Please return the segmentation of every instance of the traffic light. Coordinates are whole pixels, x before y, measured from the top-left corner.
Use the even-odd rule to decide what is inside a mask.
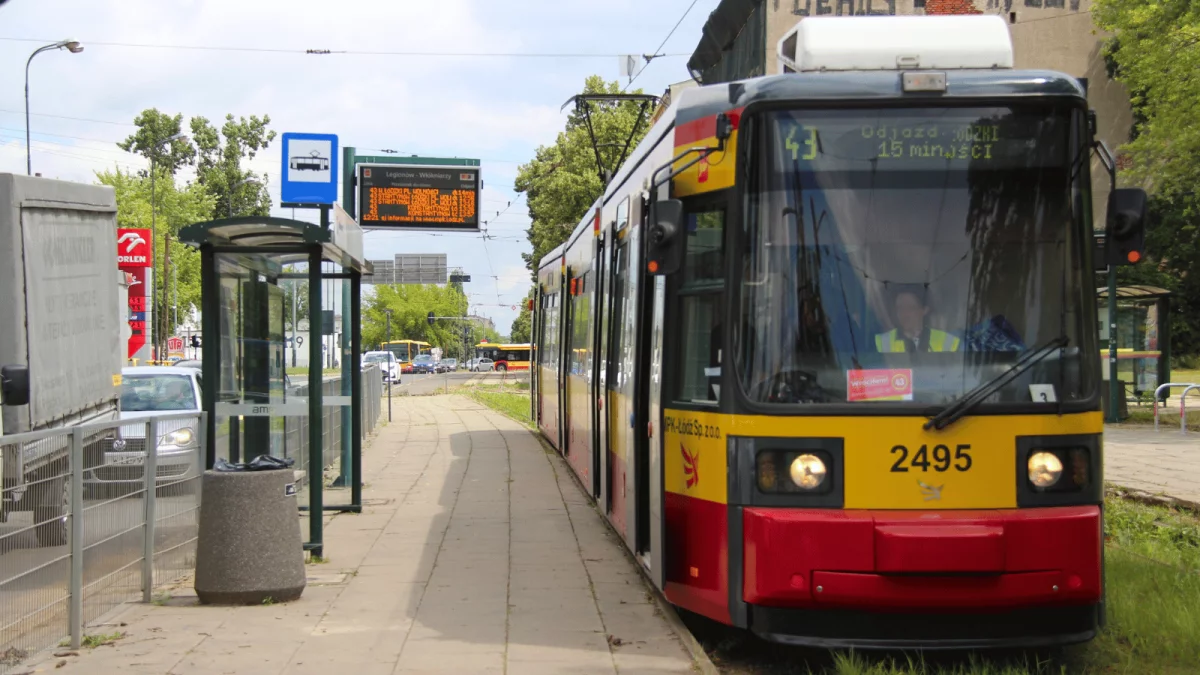
[[[191,335],[191,347],[196,348],[201,348],[201,341],[200,336],[196,335]]]
[[[435,313],[432,311],[430,311],[427,316],[427,319],[430,326],[434,324]]]
[[[1116,266],[1137,264],[1143,257],[1145,241],[1145,222],[1147,206],[1147,195],[1142,189],[1117,189],[1110,193],[1107,210],[1108,252],[1109,265]]]

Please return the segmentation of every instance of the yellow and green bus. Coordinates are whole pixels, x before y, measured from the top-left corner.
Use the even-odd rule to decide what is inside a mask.
[[[406,340],[394,340],[381,343],[380,351],[389,351],[394,354],[403,372],[411,372],[412,361],[418,356],[430,354],[431,345],[427,341]]]

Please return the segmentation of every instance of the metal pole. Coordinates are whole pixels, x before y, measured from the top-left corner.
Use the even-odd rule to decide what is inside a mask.
[[[308,463],[309,513],[310,543],[308,547],[314,556],[321,556],[323,552],[323,436],[323,411],[322,370],[320,366],[322,358],[320,341],[310,341],[310,364],[308,375],[309,459]],[[309,255],[309,278],[310,298],[309,313],[310,325],[321,325],[322,287],[322,248],[314,246]]]
[[[32,59],[38,54],[52,48],[57,48],[57,45],[48,45],[39,48],[32,53],[27,61],[25,72],[25,86],[24,90],[25,98],[25,115],[26,137],[27,161],[27,175],[32,175],[31,164],[30,116],[29,107],[29,70]]]
[[[172,265],[173,281],[174,309],[174,323],[177,328],[179,325],[178,310],[179,306],[178,299],[178,273],[177,266]]]
[[[80,427],[71,432],[70,479],[70,524],[69,629],[72,649],[80,649],[83,636],[83,552],[84,547],[83,524],[84,453],[83,431]]]
[[[292,308],[292,368],[297,367],[297,351],[296,336],[297,329],[296,325],[297,315],[298,291],[298,280],[292,280],[292,293],[293,297]]]
[[[352,371],[352,417],[351,494],[351,505],[360,513],[362,508],[362,490],[363,392],[362,371],[361,364],[356,363]],[[349,316],[351,351],[357,361],[362,352],[361,337],[361,277],[359,271],[352,271],[350,282],[350,299]]]
[[[1117,289],[1116,266],[1110,262],[1108,272],[1108,299],[1109,343],[1109,378],[1110,382],[1109,391],[1110,400],[1108,422],[1119,422],[1118,408],[1120,393],[1117,370],[1117,303],[1116,299]],[[1112,246],[1111,242],[1106,242],[1106,246]]]
[[[158,256],[153,257],[151,269],[153,275],[151,287],[151,299],[150,304],[153,316],[147,324],[151,329],[153,338],[151,344],[156,360],[162,359],[158,342],[160,337],[159,331],[153,324],[158,318],[158,306],[159,296],[157,287],[158,283],[158,276],[156,272],[156,267],[158,263]],[[155,153],[151,152],[150,160],[151,196],[152,218],[152,237],[156,240],[158,236],[156,228],[156,198],[155,167]]]
[[[146,436],[144,470],[144,528],[142,568],[142,588],[143,602],[148,603],[152,601],[154,582],[154,564],[156,512],[157,445],[158,433],[158,420],[153,417],[146,422]]]
[[[389,372],[388,383],[388,418],[389,424],[392,420],[392,379]],[[390,326],[391,310],[386,310],[386,341],[390,343]]]

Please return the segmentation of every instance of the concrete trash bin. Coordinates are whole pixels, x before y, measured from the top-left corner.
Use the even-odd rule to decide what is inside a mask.
[[[194,588],[201,602],[207,604],[261,604],[267,601],[286,602],[299,598],[306,584],[305,562],[298,518],[294,471],[288,470],[238,471],[206,471],[203,476]]]

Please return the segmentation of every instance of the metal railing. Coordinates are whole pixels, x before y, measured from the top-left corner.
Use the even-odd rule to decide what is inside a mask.
[[[307,416],[283,417],[283,439],[280,456],[295,459],[295,468],[304,471],[303,484],[307,484],[308,479],[312,474],[309,464],[309,422]],[[380,418],[384,393],[381,373],[377,364],[364,367],[361,379],[362,386],[361,407],[363,437],[374,429]],[[340,405],[326,405],[323,410],[322,423],[322,451],[323,465],[321,471],[340,462],[342,451],[342,409]],[[336,376],[323,380],[322,393],[324,397],[342,396],[341,378]],[[306,384],[291,388],[290,393],[299,396],[307,396],[308,388]]]
[[[1154,426],[1155,431],[1158,432],[1159,422],[1159,402],[1162,392],[1176,387],[1185,387],[1180,396],[1180,430],[1181,434],[1187,434],[1186,423],[1186,398],[1189,392],[1193,390],[1200,389],[1200,384],[1192,383],[1166,383],[1158,386],[1155,390],[1153,404]]]
[[[150,603],[156,585],[172,581],[194,567],[203,465],[204,413],[161,413],[134,420],[126,419],[72,427],[0,436],[0,450],[3,454],[3,522],[0,526],[0,673],[6,673],[37,652],[68,636],[71,648],[78,648],[83,640],[85,627],[128,600],[139,598]]]

